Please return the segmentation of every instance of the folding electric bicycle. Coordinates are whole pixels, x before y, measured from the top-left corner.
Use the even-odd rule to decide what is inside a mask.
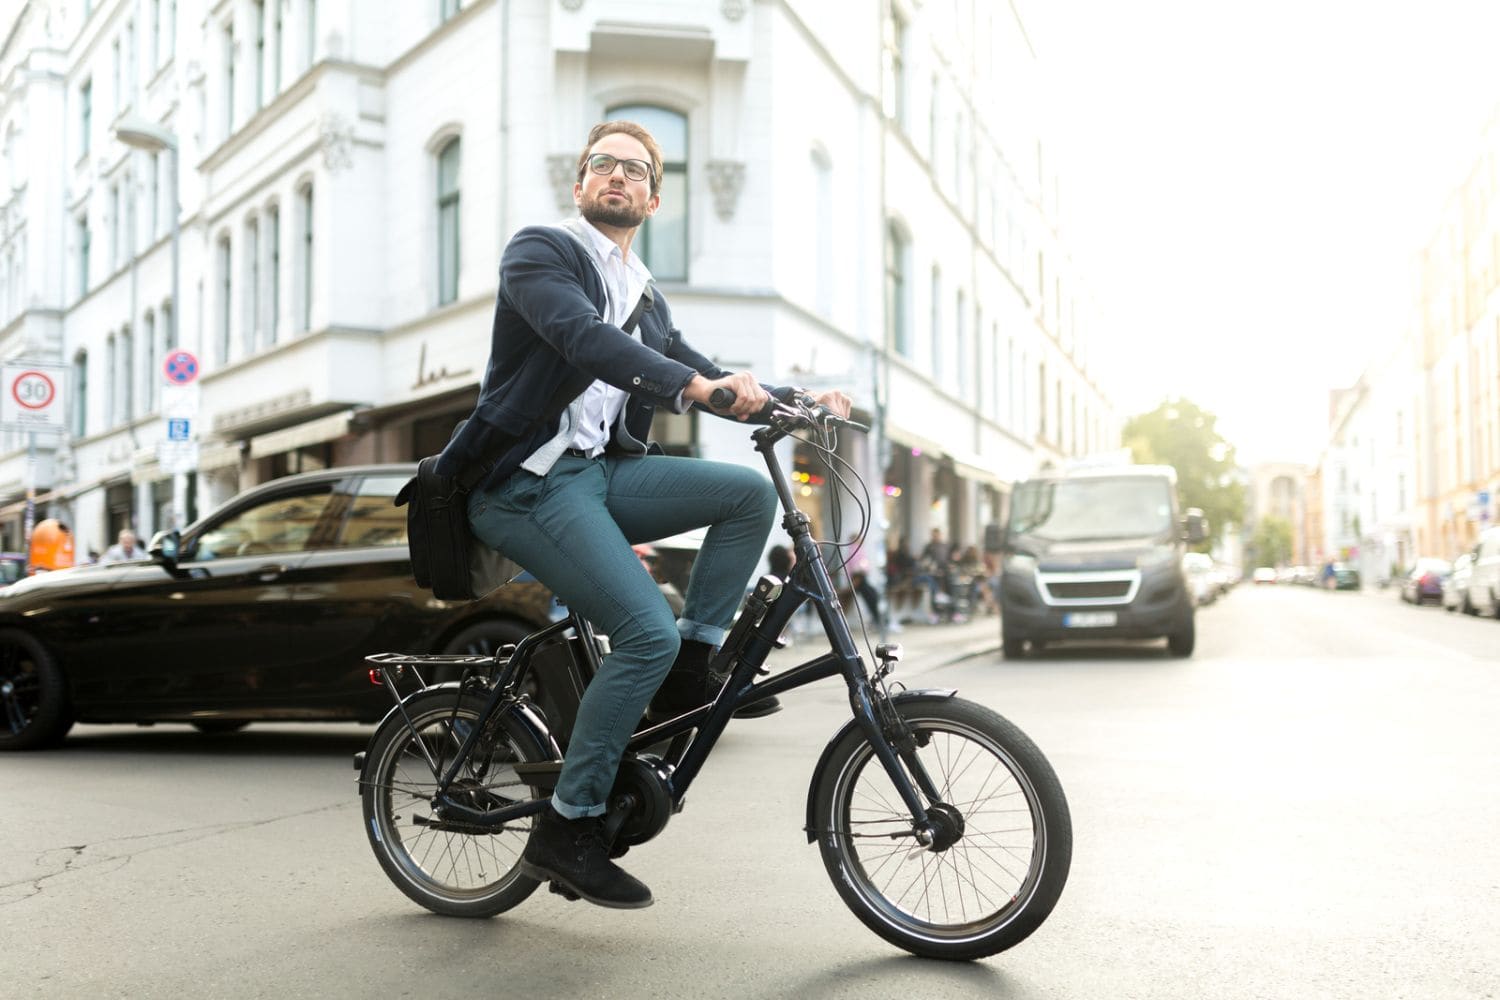
[[[771,475],[797,559],[789,580],[764,575],[755,583],[712,666],[725,681],[712,701],[674,719],[644,720],[629,744],[608,802],[605,830],[615,856],[658,835],[682,805],[683,797],[738,707],[838,674],[847,683],[853,718],[833,736],[813,768],[804,826],[843,902],[875,933],[918,956],[964,960],[989,956],[1021,942],[1045,920],[1061,894],[1070,866],[1072,835],[1066,798],[1049,762],[1020,730],[991,709],[957,698],[951,689],[906,690],[890,681],[901,647],[877,645],[872,675],[849,628],[829,566],[773,449],[794,433],[818,449],[835,481],[868,506],[839,473],[834,436],[839,427],[867,430],[796,394],[774,404],[752,438]],[[371,681],[385,686],[397,702],[356,760],[368,839],[387,876],[412,900],[438,914],[489,917],[519,904],[539,887],[517,867],[535,815],[545,810],[562,764],[580,695],[610,646],[581,616],[571,615],[490,656],[380,654],[369,657]],[[795,611],[810,601],[830,642],[830,651],[770,677],[756,679]],[[462,672],[461,680],[430,685],[421,674]]]

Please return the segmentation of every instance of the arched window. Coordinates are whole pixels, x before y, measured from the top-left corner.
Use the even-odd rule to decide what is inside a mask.
[[[314,197],[312,184],[308,183],[298,190],[297,199],[299,235],[298,246],[298,281],[297,285],[298,305],[298,325],[301,332],[308,332],[312,326],[312,303],[314,291],[313,251]]]
[[[217,258],[219,296],[218,325],[218,345],[219,361],[221,365],[227,365],[231,359],[232,291],[233,284],[231,244],[229,236],[225,234],[219,240],[217,246]]]
[[[120,388],[119,397],[121,401],[122,417],[127,423],[135,417],[135,391],[134,339],[131,328],[127,325],[121,331],[119,343],[119,368]]]
[[[826,152],[818,147],[811,151],[813,211],[816,226],[815,271],[815,295],[816,307],[822,316],[831,317],[833,312],[835,283],[832,163]]]
[[[74,437],[84,437],[87,432],[88,361],[87,350],[80,350],[74,355],[73,366],[73,396],[70,419],[70,428]]]
[[[901,227],[894,221],[889,221],[886,227],[884,262],[885,266],[885,324],[887,349],[910,358],[911,350],[908,315],[909,275],[909,244]]]
[[[626,105],[609,109],[606,117],[611,120],[628,120],[644,126],[658,142],[663,156],[663,174],[659,191],[660,203],[656,214],[645,222],[633,248],[658,280],[687,280],[688,222],[687,183],[688,141],[686,116],[670,109],[651,105]]]
[[[455,301],[458,296],[458,279],[460,260],[460,205],[459,178],[461,147],[461,139],[453,138],[443,146],[437,157],[438,275],[438,304],[442,305]]]
[[[153,312],[148,311],[143,317],[142,336],[144,385],[144,412],[153,412],[156,408],[157,398],[157,387],[162,377],[158,369],[160,357],[157,353],[156,318]]]
[[[115,374],[118,370],[116,360],[116,340],[115,335],[111,333],[106,339],[105,380],[106,399],[105,404],[105,427],[113,427],[117,419],[115,381]]]

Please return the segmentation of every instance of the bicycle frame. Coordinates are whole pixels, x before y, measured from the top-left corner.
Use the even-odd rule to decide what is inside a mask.
[[[664,763],[669,766],[668,784],[674,807],[680,808],[682,799],[735,712],[740,706],[838,674],[846,680],[853,716],[913,817],[913,832],[920,843],[931,844],[934,831],[924,804],[942,801],[940,793],[917,758],[912,740],[896,712],[885,710],[889,698],[871,678],[860,655],[819,546],[812,537],[809,519],[797,506],[790,484],[773,448],[794,429],[790,424],[774,422],[751,435],[764,460],[784,511],[783,526],[791,538],[798,561],[789,580],[761,576],[711,667],[730,676],[714,700],[681,716],[638,730],[625,748],[628,754],[671,740]],[[434,801],[446,816],[477,827],[500,828],[507,822],[544,811],[549,800],[543,797],[483,811],[453,800],[448,792],[497,710],[517,700],[513,690],[530,667],[531,653],[543,642],[574,629],[595,673],[600,665],[599,643],[588,621],[575,614],[525,638],[503,664],[484,709],[445,770],[441,759],[428,761],[437,776],[442,771]],[[794,613],[807,601],[815,605],[832,651],[756,683],[756,677]],[[555,740],[549,748],[560,758]]]

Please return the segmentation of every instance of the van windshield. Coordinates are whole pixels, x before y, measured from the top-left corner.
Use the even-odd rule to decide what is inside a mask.
[[[1011,501],[1010,536],[1029,537],[1051,542],[1078,542],[1157,536],[1175,531],[1170,483],[1163,477],[1103,477],[1025,482],[1018,485]]]

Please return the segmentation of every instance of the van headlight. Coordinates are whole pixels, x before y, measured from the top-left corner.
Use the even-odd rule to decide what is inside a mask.
[[[1167,545],[1158,545],[1151,548],[1136,558],[1136,565],[1138,569],[1154,568],[1170,562],[1178,557],[1175,546]]]
[[[1037,560],[1035,556],[1027,553],[1012,553],[1004,558],[1003,569],[1007,572],[1021,574],[1033,573],[1037,566]]]

